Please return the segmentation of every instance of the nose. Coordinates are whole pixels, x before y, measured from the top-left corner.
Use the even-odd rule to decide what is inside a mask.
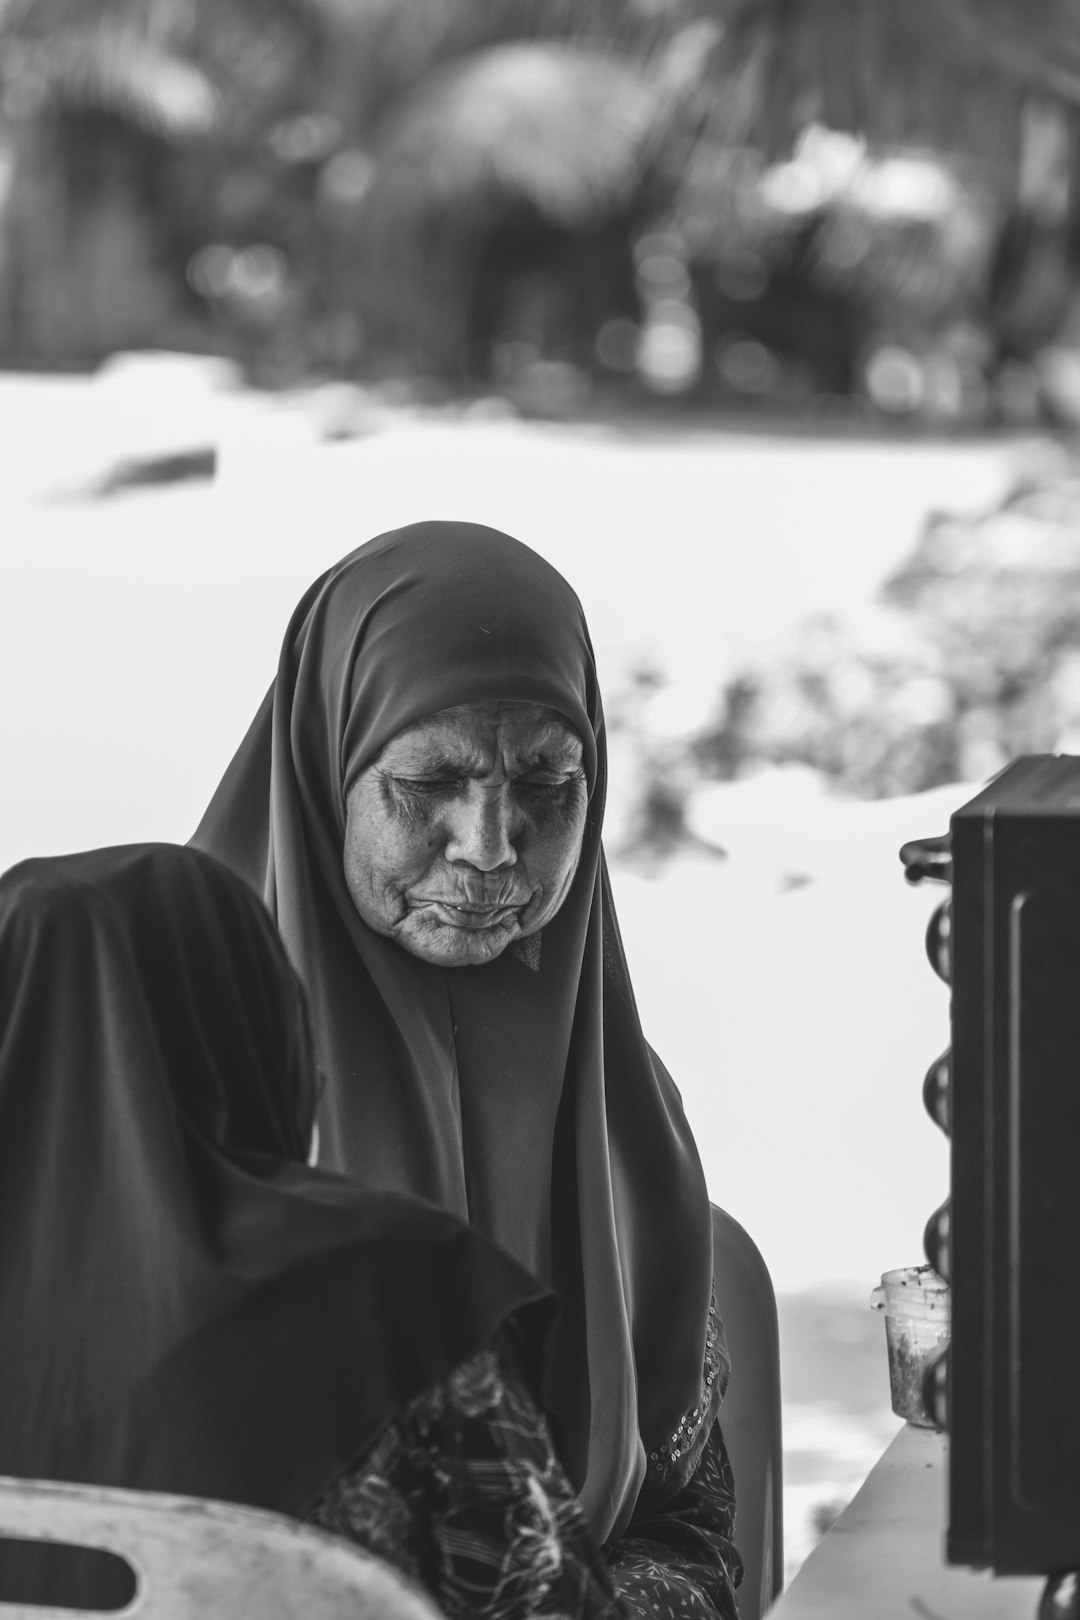
[[[516,864],[517,855],[513,842],[515,827],[514,809],[508,784],[493,787],[470,783],[467,796],[456,804],[450,818],[449,837],[444,851],[447,861],[465,863],[485,873]]]

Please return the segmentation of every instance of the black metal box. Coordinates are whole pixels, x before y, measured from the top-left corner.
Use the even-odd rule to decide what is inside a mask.
[[[955,1563],[990,1566],[999,1573],[1039,1573],[1080,1567],[1080,758],[1040,755],[1016,761],[954,815],[951,822],[951,1206],[947,1245],[953,1321],[947,1385],[947,1417],[950,1440],[948,1558]]]

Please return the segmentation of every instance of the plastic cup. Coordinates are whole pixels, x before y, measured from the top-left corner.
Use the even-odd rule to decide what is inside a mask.
[[[888,1270],[871,1294],[871,1308],[885,1312],[892,1411],[908,1422],[919,1426],[938,1427],[924,1397],[924,1384],[929,1369],[949,1344],[951,1321],[949,1285],[928,1265]]]

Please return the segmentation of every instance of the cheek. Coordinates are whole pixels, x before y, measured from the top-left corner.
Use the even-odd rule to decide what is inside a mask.
[[[567,883],[575,871],[580,855],[585,830],[586,808],[584,804],[568,806],[556,804],[544,807],[541,813],[534,817],[534,859],[537,877],[547,885],[558,889]]]
[[[357,806],[357,813],[350,816],[347,827],[344,866],[347,884],[355,904],[367,921],[393,909],[402,892],[429,867],[437,852],[439,842],[433,816],[409,814],[376,791]]]
[[[369,852],[367,862],[372,890],[376,893],[400,893],[428,870],[437,854],[438,841],[427,829],[410,826],[399,826],[386,832],[376,847]]]

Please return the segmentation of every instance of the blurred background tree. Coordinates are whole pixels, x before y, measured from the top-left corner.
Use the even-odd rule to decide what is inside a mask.
[[[596,391],[732,402],[742,409],[860,406],[886,418],[953,424],[1080,415],[1072,355],[1080,338],[1074,276],[1080,244],[1076,109],[1080,93],[1080,6],[1060,0],[590,0],[157,0],[0,0],[0,360],[36,365],[92,364],[115,349],[152,346],[228,353],[268,384],[313,375],[410,379],[428,391],[498,391],[523,411],[573,413]]]
[[[497,366],[496,346],[523,306],[571,337],[591,325],[588,306],[633,305],[626,237],[664,163],[669,135],[682,116],[712,31],[691,38],[648,10],[513,1],[498,8],[439,0],[109,0],[91,10],[75,0],[8,0],[0,8],[4,170],[0,352],[17,361],[60,364],[92,361],[121,346],[226,347],[268,378],[312,369],[406,371],[458,383]]]

